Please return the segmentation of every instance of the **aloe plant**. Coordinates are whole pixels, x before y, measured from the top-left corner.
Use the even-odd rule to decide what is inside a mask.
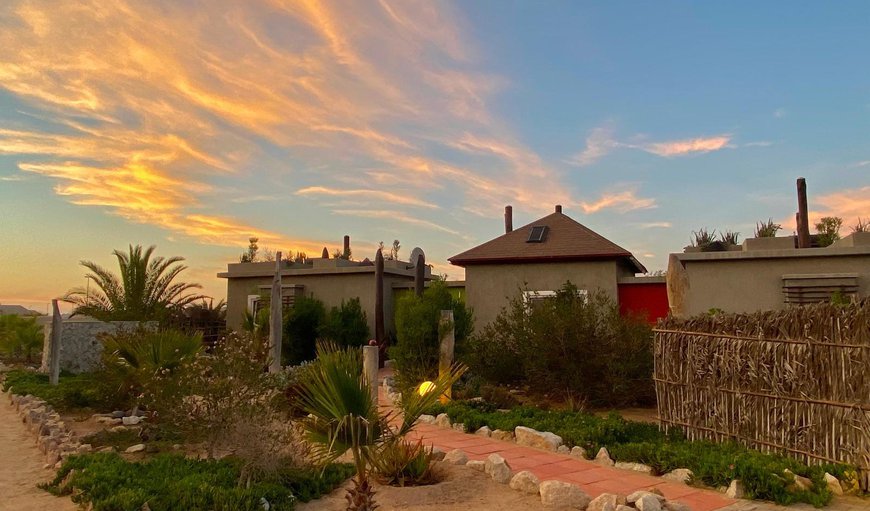
[[[330,343],[319,343],[317,359],[301,374],[297,404],[309,416],[303,423],[309,439],[317,446],[315,452],[322,461],[330,463],[349,450],[352,454],[356,473],[352,485],[347,491],[348,511],[369,511],[376,508],[370,475],[375,459],[385,444],[400,438],[412,430],[417,419],[443,395],[465,371],[465,366],[455,365],[450,372],[438,378],[430,392],[421,395],[417,393],[409,394],[402,402],[402,413],[380,411],[369,386],[363,375],[360,350],[351,348],[341,349]]]
[[[739,240],[740,233],[728,230],[721,232],[720,235],[720,241],[728,245],[737,245]]]
[[[715,229],[709,233],[706,228],[702,228],[697,231],[692,232],[693,237],[691,246],[696,247],[703,248],[708,246],[712,243],[716,241],[716,233]]]
[[[756,224],[755,234],[755,238],[775,237],[778,231],[782,229],[781,225],[773,222],[772,219],[769,218],[767,222],[761,221]]]

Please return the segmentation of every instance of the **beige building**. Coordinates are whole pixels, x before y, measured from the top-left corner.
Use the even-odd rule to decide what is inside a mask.
[[[505,212],[506,233],[496,238],[450,258],[450,263],[465,268],[466,303],[473,308],[476,327],[480,328],[493,321],[510,300],[522,293],[525,300],[532,301],[550,296],[569,280],[583,293],[601,289],[617,300],[619,280],[647,271],[629,252],[562,213],[561,206],[556,206],[555,212],[516,230],[512,228],[512,211],[509,205]]]
[[[374,333],[376,287],[375,266],[370,260],[352,261],[343,259],[311,258],[302,263],[284,262],[281,270],[283,299],[285,306],[290,306],[298,296],[311,296],[323,302],[327,308],[340,305],[343,300],[359,298],[366,315],[370,331]],[[218,277],[227,279],[227,328],[241,330],[244,312],[258,309],[260,298],[270,294],[275,266],[274,262],[230,263],[226,272],[218,273]],[[410,263],[396,260],[384,260],[384,321],[388,332],[392,327],[392,288],[414,281],[414,268]],[[431,272],[428,266],[425,270],[425,279],[431,278]]]
[[[672,315],[690,316],[718,309],[728,312],[746,312],[781,309],[790,305],[829,301],[835,292],[848,296],[870,297],[870,233],[854,233],[825,248],[795,248],[795,237],[759,238],[745,240],[742,246],[732,246],[727,250],[715,252],[704,252],[687,247],[686,252],[670,254],[667,278],[668,296]]]

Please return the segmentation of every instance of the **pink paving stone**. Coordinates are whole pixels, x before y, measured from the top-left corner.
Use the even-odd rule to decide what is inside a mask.
[[[667,482],[656,484],[655,487],[662,491],[662,492],[667,499],[680,499],[681,497],[699,492],[699,489],[688,485]]]
[[[693,511],[711,511],[723,508],[736,502],[719,494],[709,491],[699,491],[699,492],[684,496],[676,500],[687,505]]]

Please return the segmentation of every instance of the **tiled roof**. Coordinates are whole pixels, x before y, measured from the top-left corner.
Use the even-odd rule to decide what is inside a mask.
[[[452,257],[448,259],[452,264],[460,266],[503,263],[564,261],[625,259],[640,273],[646,272],[645,268],[626,250],[560,212],[556,212]],[[542,242],[527,242],[531,229],[537,226],[547,226],[546,236]]]

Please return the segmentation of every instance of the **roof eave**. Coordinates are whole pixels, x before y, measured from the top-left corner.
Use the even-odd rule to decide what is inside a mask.
[[[637,267],[644,268],[628,251],[624,253],[596,254],[587,255],[549,256],[519,256],[488,258],[467,258],[455,257],[448,259],[451,264],[462,267],[471,265],[488,264],[536,263],[563,262],[575,262],[599,260],[616,260],[624,258],[628,258],[632,260],[632,264]]]

